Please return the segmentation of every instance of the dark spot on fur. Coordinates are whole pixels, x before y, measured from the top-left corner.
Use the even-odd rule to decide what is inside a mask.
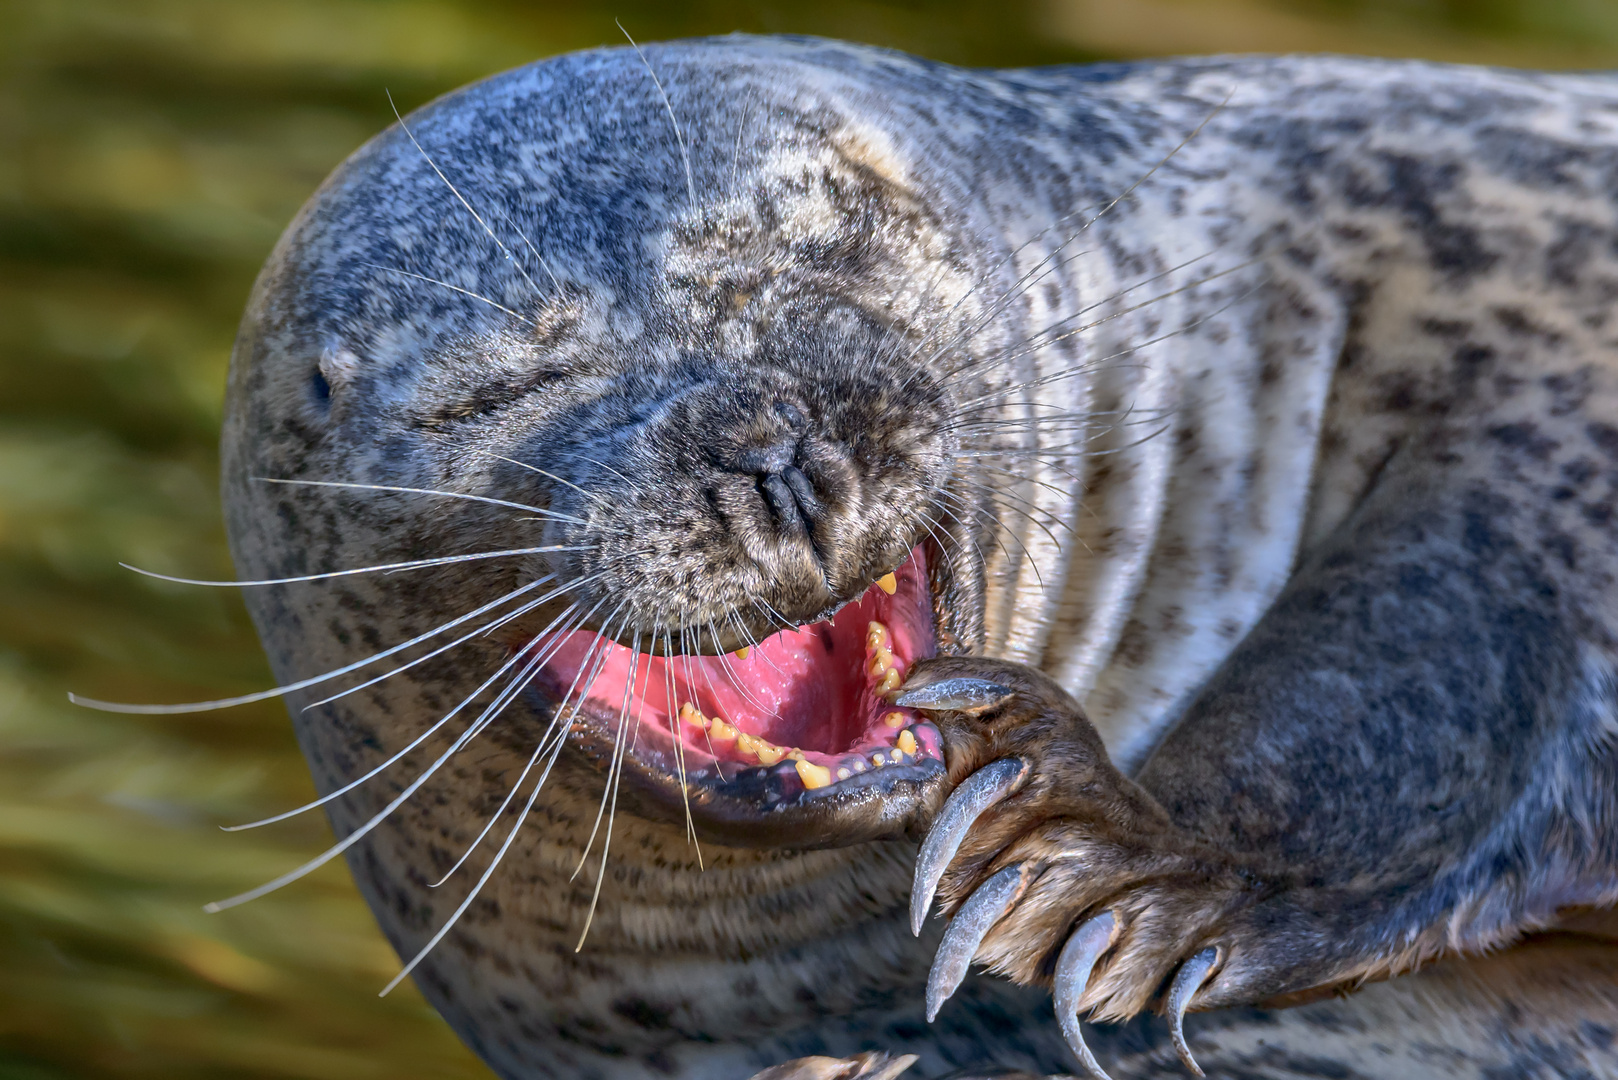
[[[1602,422],[1592,422],[1586,426],[1586,433],[1592,442],[1608,457],[1618,459],[1618,427]]]
[[[1492,426],[1487,431],[1488,436],[1507,447],[1525,452],[1532,458],[1542,461],[1548,460],[1560,444],[1553,439],[1541,435],[1536,425],[1528,422]]]

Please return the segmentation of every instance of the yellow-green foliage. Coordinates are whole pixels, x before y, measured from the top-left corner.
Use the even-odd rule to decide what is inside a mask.
[[[745,29],[819,33],[889,44],[960,63],[1018,64],[1179,50],[1323,48],[1588,67],[1618,59],[1618,7],[1609,0],[1074,0],[888,4],[833,0],[796,15],[797,4],[538,3],[434,0],[0,0],[0,1078],[125,1077],[331,1078],[487,1076],[410,989],[376,998],[396,964],[339,865],[247,907],[208,917],[200,906],[279,874],[328,842],[318,815],[258,832],[225,835],[215,828],[300,803],[312,792],[279,704],[169,719],[111,716],[70,707],[66,690],[122,700],[183,701],[258,689],[270,678],[240,604],[228,593],[167,585],[119,570],[119,561],[191,576],[229,576],[215,492],[215,441],[224,373],[236,319],[257,266],[299,203],[334,164],[391,118],[384,87],[406,108],[478,76],[558,51],[620,40],[615,15],[641,39]]]

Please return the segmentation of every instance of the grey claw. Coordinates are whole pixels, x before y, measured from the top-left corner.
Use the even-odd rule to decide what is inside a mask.
[[[1181,966],[1173,981],[1168,998],[1168,1005],[1173,1043],[1181,1061],[1199,1078],[1205,1075],[1194,1059],[1185,1040],[1183,1022],[1185,1012],[1193,996],[1205,982],[1218,957],[1218,948],[1210,947],[1199,952]]]
[[[1023,759],[1011,757],[998,760],[972,774],[950,795],[923,842],[916,867],[911,904],[911,922],[913,934],[919,935],[942,875],[957,852],[968,830],[983,812],[1016,791],[1028,775],[1029,766]]]
[[[942,1006],[960,985],[983,939],[989,931],[1010,909],[1023,890],[1027,878],[1022,864],[1000,870],[974,891],[954,916],[942,939],[929,974],[926,997],[927,1021],[931,1023]]]
[[[972,711],[984,709],[1000,703],[1016,693],[1013,689],[988,680],[964,676],[948,678],[913,688],[902,688],[892,703],[899,706],[930,711]]]
[[[1054,998],[1055,1010],[1065,1039],[1086,1070],[1097,1080],[1110,1080],[1085,1043],[1078,1015],[1079,1004],[1096,960],[1111,944],[1116,924],[1111,912],[1104,912],[1089,919],[1074,932],[1060,954],[1054,976]]]

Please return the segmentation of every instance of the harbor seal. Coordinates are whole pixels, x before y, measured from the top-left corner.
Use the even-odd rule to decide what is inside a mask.
[[[1253,1076],[1618,1075],[1618,963],[1604,914],[1618,898],[1615,486],[1618,482],[1618,81],[1340,58],[1204,59],[1015,72],[968,72],[873,49],[807,40],[736,38],[565,56],[497,76],[425,107],[365,146],[327,181],[283,237],[255,287],[233,359],[223,450],[230,541],[256,618],[338,837],[361,890],[424,993],[477,1053],[504,1077],[939,1076],[951,1070]],[[1004,978],[960,980],[974,960]]]

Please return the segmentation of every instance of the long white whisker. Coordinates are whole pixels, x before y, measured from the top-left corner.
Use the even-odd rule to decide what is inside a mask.
[[[474,901],[502,861],[530,812],[556,758],[554,753],[544,772],[536,782],[521,812],[488,866],[461,903],[429,940],[379,993],[379,997],[386,996],[404,980],[448,933]],[[518,780],[519,785],[539,756],[537,748]],[[561,742],[556,747],[559,754]]]
[[[582,870],[604,817],[616,767],[625,744],[629,703],[632,699],[639,661],[639,647],[641,631],[637,628],[634,635],[629,670],[625,683],[621,701],[619,719],[614,740],[614,748],[609,763],[608,774],[597,816],[583,850],[580,861],[570,877],[571,881]]]
[[[248,830],[283,821],[323,805],[355,789],[398,762],[442,728],[506,671],[520,660],[526,650],[522,650],[511,658],[492,676],[458,704],[396,753],[369,771],[330,793],[296,808],[256,821],[223,827],[223,831],[232,832]],[[571,605],[550,626],[577,608]],[[536,639],[551,630],[548,626]]]
[[[474,637],[486,635],[543,604],[574,589],[581,587],[600,577],[600,573],[584,578],[567,582],[546,593],[442,646],[367,680],[305,705],[300,711],[305,712],[376,684],[438,656]],[[552,581],[557,575],[553,573],[545,576],[540,582]]]
[[[550,580],[548,576],[520,587],[467,613],[400,644],[325,673],[267,690],[225,699],[172,705],[140,705],[100,701],[69,693],[69,700],[76,704],[109,712],[143,715],[181,714],[215,710],[270,699],[326,682],[391,656],[478,617]]]
[[[497,558],[564,551],[585,550],[580,547],[566,547],[553,545],[414,560],[359,568],[278,578],[238,581],[195,579],[174,576],[147,570],[125,563],[118,563],[120,567],[147,577],[178,584],[217,587],[252,587],[307,582],[377,572],[393,572]]]
[[[684,749],[684,738],[675,704],[677,693],[675,683],[673,655],[672,630],[665,624],[664,631],[664,657],[669,726],[674,746],[688,838],[696,850],[699,870],[704,868],[700,846],[696,837],[687,784],[687,771]]]
[[[384,821],[465,745],[466,741],[479,730],[476,721],[427,768],[422,772],[379,812],[354,831],[319,855],[287,873],[253,889],[224,900],[203,905],[206,912],[215,913],[248,902],[300,879],[344,852]],[[497,672],[490,682],[515,664],[522,657],[520,652]]]
[[[638,44],[619,21],[615,19],[615,23],[634,49],[661,96],[681,153],[690,204],[694,210],[698,202],[695,192],[693,175],[689,151],[685,138],[663,85]]]
[[[1138,303],[1052,337],[1045,341],[1029,339],[1012,350],[994,354],[991,358],[998,361],[1014,360],[1029,355],[1037,349],[1077,336],[1172,297],[1254,265],[1260,260],[1252,259],[1207,275],[1197,280],[1156,295]],[[960,408],[967,408],[983,401],[1005,396],[1010,393],[1036,384],[1012,384],[983,396],[960,403]],[[1104,357],[1067,370],[1062,376],[1069,377],[1094,368],[1111,357]],[[1206,319],[1200,319],[1179,329],[1173,333],[1184,333]],[[1212,313],[1208,317],[1226,309],[1227,305]]]
[[[396,267],[364,262],[359,265],[432,284],[482,302],[535,328],[539,325],[533,320],[490,298],[469,289],[438,279]]]
[[[481,830],[450,868],[436,881],[429,886],[436,889],[450,878],[477,849],[501,817],[520,788],[522,780],[526,773],[526,768]],[[561,646],[572,629],[564,629],[554,641],[536,656],[533,662],[512,681],[519,693],[532,677],[532,672],[547,662]],[[560,711],[553,711],[550,722],[537,744],[529,765],[544,751],[554,737],[558,742],[565,741],[567,728],[561,721]],[[606,601],[602,600],[588,612],[571,621],[571,626],[575,627],[591,616]],[[569,612],[576,610],[576,604]]]
[[[614,765],[609,774],[611,797],[600,865],[585,923],[574,951],[580,951],[588,935],[598,903],[609,857],[612,831],[615,820],[616,803],[624,765],[625,750],[620,749]],[[618,743],[621,748],[628,742],[627,730],[627,702],[632,695],[638,675],[640,635],[638,629],[634,641],[629,678],[626,684],[626,702],[619,719],[620,735]],[[636,738],[638,738],[641,713],[638,709],[636,723]],[[639,706],[643,710],[645,701],[643,691]],[[648,655],[648,677],[650,658]],[[604,790],[604,801],[608,794]]]
[[[582,487],[552,473],[531,464],[496,453],[492,452],[485,452],[485,456],[491,457],[539,474],[573,489],[587,498],[607,506],[607,501],[598,493],[591,492]]]
[[[1225,312],[1261,287],[1261,282],[1255,284],[1237,293],[1226,303],[1176,328],[1140,342],[1132,343],[1112,353],[1085,364],[1021,383],[1009,385],[988,395],[963,403],[969,406],[1013,393],[1052,384],[1094,370],[1096,366],[1110,360],[1132,354],[1152,345],[1183,335]]]
[[[416,494],[472,501],[531,512],[544,517],[576,524],[586,524],[582,520],[541,508],[491,497],[465,493],[397,486],[345,482],[253,477],[256,482],[298,486],[321,487],[392,493]]]
[[[404,120],[389,92],[387,98],[401,129],[440,179],[497,246],[537,296],[543,296],[542,292],[510,250],[444,173],[421,145]]]

